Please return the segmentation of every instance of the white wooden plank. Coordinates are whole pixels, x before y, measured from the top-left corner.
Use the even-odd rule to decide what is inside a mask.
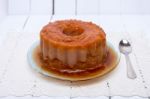
[[[46,14],[51,15],[52,13],[52,0],[43,0],[45,1],[41,0],[31,0],[31,14]]]
[[[123,24],[122,23],[121,16],[119,15],[110,15],[112,16],[106,15],[101,15],[99,16],[100,22],[100,27],[101,25],[106,32],[107,33],[116,33],[121,32],[123,36],[123,34],[122,32],[124,32]]]
[[[13,55],[12,56],[7,66],[7,71],[3,77],[2,81],[4,82],[0,84],[1,90],[4,91],[0,93],[0,95],[6,95],[10,94],[13,95],[18,96],[26,94],[30,94],[33,96],[39,96],[43,95],[52,96],[69,96],[70,94],[70,88],[67,81],[62,81],[58,80],[48,77],[46,77],[33,70],[32,69],[28,63],[27,58],[27,53],[29,49],[32,45],[37,39],[37,37],[31,33],[26,33],[26,31],[18,41],[17,45],[14,49]],[[12,85],[13,83],[13,87]],[[21,89],[23,90],[20,90]]]
[[[28,14],[30,9],[30,0],[8,0],[8,13],[11,14]]]
[[[15,36],[15,34],[19,32],[23,27],[24,23],[26,20],[27,16],[7,16],[0,24],[0,41],[1,39],[0,45],[4,42],[6,38],[9,39],[11,39],[11,36]],[[13,32],[17,32],[13,34],[12,35]]]
[[[131,96],[135,95],[135,96],[140,94],[140,96],[147,97],[147,93],[145,89],[143,84],[142,79],[140,76],[138,65],[137,66],[136,60],[133,54],[132,55],[131,53],[130,58],[132,62],[133,65],[134,63],[133,67],[137,75],[137,78],[133,80],[128,78],[127,75],[126,68],[126,64],[125,60],[126,61],[123,55],[121,55],[121,59],[119,64],[117,68],[113,71],[115,72],[110,73],[110,76],[107,78],[109,79],[110,91],[111,95],[120,95],[120,94],[124,96]]]
[[[108,97],[104,96],[98,96],[96,97],[76,97],[72,99],[108,99]]]
[[[1,98],[0,99],[71,99],[68,97],[51,97],[45,96],[35,97],[29,96],[19,97],[10,96]],[[115,96],[110,99],[149,99],[147,98],[139,97],[135,96],[131,97],[123,97],[119,96]],[[72,98],[75,99],[108,99],[108,97],[103,96],[99,96],[97,97],[82,97]]]
[[[7,16],[0,24],[0,30],[3,31],[9,32],[10,31],[14,31],[12,30],[16,31],[14,30],[19,31],[22,29],[25,22],[27,18],[27,15],[9,15],[11,16]]]
[[[99,13],[102,14],[149,14],[150,12],[149,2],[150,2],[149,0],[141,0],[143,1],[139,0],[112,0],[114,1],[110,0],[100,0]]]
[[[29,18],[29,19],[24,30],[26,32],[32,33],[35,34],[39,34],[41,29],[43,29],[41,28],[50,22],[51,15],[31,15]]]
[[[141,56],[137,55],[138,60],[137,58],[138,62],[139,60],[139,64],[137,65],[141,66],[142,76],[144,78],[143,82],[145,86],[145,89],[147,90],[147,94],[149,97],[150,93],[150,75],[149,71],[150,67],[149,68],[150,62],[149,58],[150,56],[148,55],[144,57],[145,56],[141,57],[142,54],[139,55]],[[146,50],[145,53],[149,54],[148,50],[147,52]],[[148,49],[149,51],[150,49],[150,48]],[[145,44],[144,43],[144,45],[145,45]],[[143,47],[144,47],[144,46],[143,45]],[[142,60],[144,61],[141,61]]]
[[[129,56],[135,60],[132,60],[133,64],[135,64],[140,66],[146,83],[142,84],[141,83],[141,79],[138,75],[138,78],[137,79],[133,81],[125,78],[126,76],[126,67],[123,67],[119,65],[114,71],[107,75],[105,79],[93,81],[85,82],[74,83],[71,85],[68,86],[73,86],[72,87],[72,92],[67,94],[68,95],[77,96],[75,95],[80,95],[82,96],[87,95],[87,92],[91,92],[91,96],[96,94],[96,92],[102,92],[96,90],[96,84],[91,82],[97,82],[101,81],[98,84],[100,90],[104,90],[107,92],[102,94],[108,95],[113,94],[113,96],[116,92],[120,93],[126,90],[126,92],[136,95],[138,90],[140,92],[145,95],[143,96],[148,96],[150,91],[149,67],[150,61],[149,55],[149,51],[150,48],[148,44],[149,40],[148,34],[150,31],[149,29],[146,29],[149,27],[150,23],[146,23],[149,22],[149,16],[145,17],[132,16],[128,16],[121,19],[120,20],[120,15],[119,17],[115,16],[98,16],[97,20],[95,17],[91,16],[83,17],[85,16],[78,16],[73,18],[89,21],[93,21],[103,26],[102,27],[106,32],[110,40],[114,40],[115,38],[115,44],[123,37],[130,38],[132,42],[133,46],[133,51],[137,56],[139,63],[137,64],[134,55]],[[15,66],[16,66],[16,62],[19,61],[26,63],[25,59],[19,59],[18,56],[25,57],[26,54],[22,54],[22,53],[26,53],[27,49],[30,45],[35,40],[38,35],[38,33],[32,33],[34,32],[38,32],[41,28],[49,19],[49,17],[38,16],[40,17],[36,18],[35,16],[31,16],[28,21],[30,21],[25,28],[24,32],[21,39],[20,38],[19,42],[15,48],[13,59],[10,62],[12,67],[10,67],[7,72],[5,76],[5,81],[9,81],[6,84],[2,83],[0,84],[0,88],[4,89],[3,92],[0,92],[1,94],[5,94],[13,89],[14,89],[17,84],[19,88],[23,88],[22,86],[28,85],[26,86],[27,90],[30,94],[30,89],[33,89],[31,90],[36,96],[36,93],[47,94],[46,90],[50,90],[51,86],[49,86],[50,82],[49,81],[45,81],[42,77],[36,78],[36,77],[40,75],[34,75],[33,79],[28,82],[27,81],[23,84],[20,84],[20,79],[24,81],[29,77],[27,76],[33,75],[33,73],[27,69],[27,64],[20,66],[23,64],[21,64],[14,68],[11,68]],[[10,53],[13,47],[14,49],[14,39],[17,39],[17,36],[22,28],[23,27],[18,24],[20,24],[24,25],[22,21],[17,22],[20,18],[13,18],[9,20],[6,21],[10,22],[10,26],[6,26],[9,25],[4,22],[1,26],[2,31],[4,26],[9,32],[13,32],[17,31],[17,34],[12,34],[7,38],[12,38],[6,40],[10,41],[5,45],[10,49],[5,50]],[[51,88],[58,92],[57,88],[61,87],[62,89],[60,91],[64,88],[67,88],[66,91],[70,92],[69,87],[64,87],[60,86],[59,85],[64,84],[66,86],[67,86],[68,82],[64,82],[60,83],[56,89],[54,87]],[[31,72],[23,78],[20,78],[22,74],[23,76],[24,71],[22,72],[16,72],[17,69],[22,69],[26,71]],[[68,16],[58,17],[54,16],[54,20],[66,18],[71,18],[73,16]],[[109,82],[110,86],[109,92],[108,90],[105,85],[106,85],[105,81]],[[36,85],[40,87],[32,88],[30,87],[32,87],[31,83],[35,83],[36,80]],[[121,81],[123,82],[126,81],[130,84],[128,85],[127,85],[123,83],[117,83]],[[126,28],[124,30],[122,27],[122,20]],[[126,62],[122,55],[123,60],[122,58],[121,64]],[[7,88],[4,86],[10,85],[13,81],[14,86],[8,86]],[[135,65],[134,67],[137,73],[139,75],[139,72]],[[147,90],[143,89],[145,84],[148,87]],[[13,94],[19,90],[15,89],[14,92],[10,92]],[[23,93],[25,91],[21,91],[18,95]],[[16,82],[15,77],[19,78]],[[3,62],[7,62],[5,60],[1,59]],[[60,82],[56,80],[52,83],[58,82]],[[3,66],[0,70],[4,70]],[[11,76],[12,78],[10,79],[7,78]],[[139,86],[134,88],[133,87],[133,86]],[[17,30],[16,27],[20,27]],[[125,32],[129,32],[126,35]],[[129,35],[131,37],[125,37]],[[9,57],[9,54],[5,54],[6,56],[8,55]],[[141,62],[139,60],[145,60]],[[126,85],[126,88],[122,87]],[[118,33],[123,33],[124,34],[120,34]],[[140,99],[138,98],[133,98],[136,99]],[[42,78],[42,82],[40,82],[41,80]],[[102,93],[98,93],[99,95]],[[120,96],[119,98],[116,99],[120,99]],[[141,45],[141,47],[138,46]],[[33,18],[33,23],[32,21]],[[85,97],[80,97],[83,98]]]
[[[133,47],[133,51],[135,54],[136,59],[137,63],[137,65],[139,68],[138,72],[140,73],[140,77],[142,78],[142,82],[144,87],[146,91],[146,95],[149,96],[150,94],[150,81],[149,77],[150,77],[149,69],[150,69],[148,65],[150,64],[150,60],[149,51],[150,47],[148,42],[150,42],[148,37],[150,37],[148,34],[149,34],[150,30],[148,28],[149,21],[147,19],[150,17],[146,16],[124,16],[124,22],[126,29],[129,34],[129,36],[132,42]]]
[[[103,15],[108,14],[120,14],[121,12],[121,0],[100,0],[99,13],[100,14],[102,15],[105,14]]]
[[[149,53],[150,48],[150,44],[147,42],[150,42],[149,37],[150,37],[149,33],[150,31],[149,27],[150,25],[149,16],[145,17],[146,16],[138,16],[140,17],[136,17],[135,20],[136,20],[140,23],[138,25],[137,23],[133,25],[136,25],[138,32],[130,32],[130,36],[133,38],[133,42],[135,47],[135,52],[137,59],[139,67],[141,67],[141,71],[143,78],[142,76],[143,80],[144,85],[145,83],[145,87],[147,90],[147,94],[150,95],[150,77],[149,79],[150,75],[149,71],[150,57],[149,55],[150,51]],[[137,46],[140,45],[140,47]],[[127,27],[127,24],[126,25]]]
[[[25,21],[27,17],[28,16],[7,16],[0,24],[0,41],[1,39],[0,46],[3,42],[5,38],[6,40],[6,36],[7,38],[11,35],[16,35],[11,33],[12,32],[16,32],[20,31],[23,27]]]
[[[4,97],[0,98],[1,99],[71,99],[68,97],[55,97],[41,96],[37,97],[27,96],[20,97],[10,96],[6,96],[8,97]]]
[[[122,38],[120,38],[116,41],[118,42],[124,37],[125,37],[126,34],[124,33],[125,31],[123,25],[121,21],[121,16],[117,15],[110,15],[112,16],[106,15],[95,15],[97,16],[93,15],[80,15],[76,16],[76,19],[78,19],[86,21],[93,21],[91,22],[95,23],[101,27],[102,27],[106,34],[108,41],[111,40],[111,37],[119,35],[119,34],[122,35]]]
[[[148,0],[141,0],[143,1],[139,3],[141,3],[140,11],[142,12],[139,14],[150,14],[150,5],[149,7],[150,1]]]
[[[77,18],[76,19],[80,20],[94,23],[98,25],[100,24],[100,20],[99,16],[91,15],[79,15],[75,17]]]
[[[147,18],[141,15],[122,15],[122,19],[123,23],[125,26],[126,30],[129,30],[127,31],[132,33],[133,32],[142,32],[143,30],[147,30],[146,23],[147,25],[148,17]]]
[[[55,14],[75,14],[75,13],[77,9],[78,14],[121,14],[150,14],[150,7],[149,5],[150,1],[148,0],[112,0],[114,1],[108,0],[93,0],[95,1],[87,0],[55,0]],[[30,0],[9,0],[8,3],[8,13],[11,14],[28,14],[30,9]],[[31,0],[31,13],[34,14],[47,14],[52,13],[52,0],[43,0],[45,1],[39,0]],[[4,4],[6,7],[6,4],[0,3],[3,4],[1,7],[4,7]],[[76,4],[77,1],[77,6]],[[67,7],[66,5],[67,3]]]
[[[117,96],[113,96],[112,99],[149,99],[147,98],[137,96],[125,97]]]
[[[0,41],[1,39],[0,45],[1,48],[0,51],[1,56],[2,54],[6,54],[2,56],[4,57],[0,57],[0,82],[2,79],[4,74],[7,69],[7,66],[6,66],[8,62],[11,57],[12,52],[16,45],[16,41],[20,36],[21,35],[20,32],[22,30],[27,17],[25,16],[8,16],[0,25]]]
[[[126,96],[134,95],[138,95],[138,94],[140,90],[140,94],[141,92],[143,96],[146,96],[146,90],[144,88],[141,77],[138,76],[141,74],[137,73],[138,77],[137,79],[133,80],[128,79],[126,73],[126,66],[125,59],[123,55],[121,55],[121,59],[119,65],[118,63],[118,67],[115,70],[110,73],[106,79],[107,79],[110,87],[110,94],[113,95],[123,95],[125,91]],[[103,16],[101,17],[100,18],[100,22],[105,31],[106,31],[107,39],[109,41],[113,44],[116,49],[118,49],[118,45],[120,40],[123,38],[127,38],[128,34],[125,33],[126,29],[125,31],[121,17],[116,16]],[[133,54],[130,55],[130,56],[135,68],[136,72],[138,72],[138,67],[136,66],[136,62],[135,58]],[[125,82],[127,83],[124,83]]]
[[[123,0],[121,1],[122,13],[125,14],[140,14],[141,12],[141,7],[144,6],[140,4],[142,4],[143,0]]]
[[[121,64],[125,64],[125,60],[123,56],[121,63],[112,73],[109,74],[113,76],[107,76],[109,77],[105,79],[110,83],[110,94],[114,94],[118,95],[119,93],[122,94],[123,94],[122,91],[127,90],[125,91],[129,93],[125,93],[129,95],[130,95],[131,92],[133,95],[137,95],[138,94],[138,90],[140,90],[143,95],[146,95],[146,93],[141,80],[140,77],[136,80],[133,81],[127,78],[126,73],[126,67],[120,67],[122,66]],[[125,35],[125,30],[121,21],[121,16],[110,16],[112,17],[106,16],[99,16],[97,20],[100,18],[100,23],[98,24],[102,24],[102,29],[103,27],[105,28],[104,30],[106,31],[107,39],[112,42],[115,47],[118,48],[118,42],[122,39],[120,38],[124,38],[128,35],[126,33]],[[81,86],[81,90],[80,90],[79,86],[76,86],[72,89],[74,90],[72,94],[73,95],[77,95],[77,94],[82,96],[83,95],[84,97],[84,93],[88,93],[87,92],[86,88],[88,87],[84,88],[85,87]],[[121,81],[125,82],[129,82],[132,84],[125,83],[127,84],[121,83],[120,83],[116,85],[116,83],[120,81],[118,78],[122,78],[121,79]],[[135,65],[136,64],[135,60],[132,54],[131,56],[133,60]],[[85,20],[89,19],[85,17],[81,17],[82,20],[87,19]],[[92,85],[87,89],[93,89],[91,88],[95,86],[93,85],[92,87]],[[80,19],[80,17],[78,16],[76,17]],[[88,20],[92,20],[92,18],[88,18],[90,19]],[[125,90],[124,86],[127,86]],[[96,91],[96,89],[92,91]],[[134,91],[134,92],[131,91],[135,90]],[[132,87],[135,86],[137,87]],[[81,91],[82,89],[82,92],[79,91]],[[92,95],[94,94],[89,94]],[[119,77],[120,75],[121,77]],[[95,18],[94,19],[95,21]]]
[[[145,16],[141,15],[143,16],[139,15],[122,15],[122,20],[124,25],[125,31],[128,35],[128,39],[131,39],[131,37],[135,37],[138,38],[138,37],[142,38],[148,36],[146,32],[147,31],[148,33],[147,29],[148,31],[148,21],[149,17],[147,16]],[[131,41],[132,43],[132,40]]]
[[[106,83],[107,85],[107,79],[106,81],[105,77],[100,77],[102,78],[99,78],[91,80],[85,81],[73,82],[71,85],[72,89],[71,96],[74,97],[79,97],[77,96],[84,97],[89,97],[100,96],[104,96],[102,95],[107,96],[109,96],[109,88],[108,90]]]
[[[58,15],[62,15],[60,14],[65,15],[70,14],[74,15],[75,13],[75,0],[55,0],[55,14]]]
[[[99,1],[101,0],[78,0],[77,3],[77,13],[78,15],[83,14],[85,15],[90,14],[98,14],[99,13],[98,8],[99,10]]]
[[[59,20],[68,20],[72,19],[76,20],[80,20],[84,21],[91,22],[98,24],[99,24],[100,20],[100,18],[97,18],[100,16],[90,15],[76,15],[78,16],[72,15],[62,15],[64,16],[60,15],[54,15],[53,18],[52,22]]]
[[[30,94],[33,96],[39,96],[44,95],[51,96],[69,96],[70,94],[70,87],[68,87],[70,83],[67,82],[69,81],[62,81],[51,78],[44,77],[44,76],[32,70],[29,65],[26,59],[27,54],[28,50],[34,42],[35,40],[36,42],[39,36],[39,33],[35,33],[32,31],[39,31],[39,27],[41,28],[45,22],[51,21],[49,16],[33,16],[31,17],[30,18],[29,23],[27,23],[25,30],[22,31],[23,35],[21,35],[21,37],[17,39],[18,43],[17,43],[15,48],[14,48],[12,56],[7,65],[7,70],[3,76],[2,77],[0,85],[1,89],[0,96],[4,95],[5,96],[9,94],[13,95],[18,96],[26,94]],[[32,30],[30,30],[31,28],[29,28],[30,26],[32,27]],[[9,47],[10,46],[6,47],[9,48]],[[28,30],[30,31],[29,33]],[[32,19],[33,17],[33,21]],[[6,51],[8,51],[7,49]],[[3,54],[5,54],[4,52]],[[13,87],[12,85],[13,83]],[[20,90],[21,89],[23,90]],[[59,92],[59,95],[58,94]]]
[[[0,16],[0,24],[1,22],[4,18],[5,16],[6,18],[7,12],[7,7],[8,1],[6,0],[0,0],[0,13],[1,11]]]
[[[121,16],[117,15],[110,15],[112,16],[106,15],[100,15],[99,17],[100,21],[99,24],[103,29],[105,32],[106,33],[107,41],[112,42],[117,49],[118,47],[118,43],[119,41],[127,36],[127,34],[125,34],[125,31],[122,23]]]
[[[72,19],[76,19],[76,16],[74,15],[62,15],[64,16],[60,15],[54,15],[51,21],[53,22],[59,20],[65,20],[69,19],[67,20]]]

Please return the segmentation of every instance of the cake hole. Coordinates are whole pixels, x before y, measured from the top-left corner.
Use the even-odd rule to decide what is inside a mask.
[[[84,31],[82,28],[78,27],[68,27],[64,29],[63,32],[65,35],[72,36],[77,36],[81,35]]]

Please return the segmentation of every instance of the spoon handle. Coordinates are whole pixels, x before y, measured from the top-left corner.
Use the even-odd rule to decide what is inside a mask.
[[[128,54],[125,55],[127,67],[127,74],[128,78],[133,79],[135,79],[137,76],[133,68]]]

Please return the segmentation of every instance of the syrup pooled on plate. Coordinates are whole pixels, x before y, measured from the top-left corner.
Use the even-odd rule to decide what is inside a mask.
[[[104,75],[106,73],[110,71],[115,68],[118,63],[117,59],[117,55],[113,48],[109,47],[108,48],[107,58],[106,56],[105,59],[102,63],[97,65],[98,66],[94,66],[94,68],[90,68],[85,70],[79,70],[65,69],[61,69],[63,70],[55,68],[48,62],[42,58],[42,55],[40,50],[40,46],[38,46],[34,49],[33,54],[33,59],[39,67],[40,68],[47,73],[55,75],[60,77],[61,79],[61,77],[65,78],[78,79],[87,79],[85,78],[89,79]]]

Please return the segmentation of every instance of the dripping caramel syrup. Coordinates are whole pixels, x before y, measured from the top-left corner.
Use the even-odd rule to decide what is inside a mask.
[[[50,65],[48,66],[46,61],[44,59],[43,61],[42,55],[40,51],[40,46],[37,46],[34,50],[32,55],[33,59],[39,67],[40,68],[44,71],[51,74],[61,77],[66,78],[73,78],[77,79],[88,78],[94,78],[98,76],[101,76],[109,72],[116,67],[118,63],[117,59],[117,55],[115,51],[110,47],[108,49],[108,54],[104,62],[100,64],[96,65],[98,66],[92,66],[95,68],[92,68],[84,70],[69,71],[69,69],[65,71],[66,70],[59,70],[55,68],[54,68],[51,66]]]

